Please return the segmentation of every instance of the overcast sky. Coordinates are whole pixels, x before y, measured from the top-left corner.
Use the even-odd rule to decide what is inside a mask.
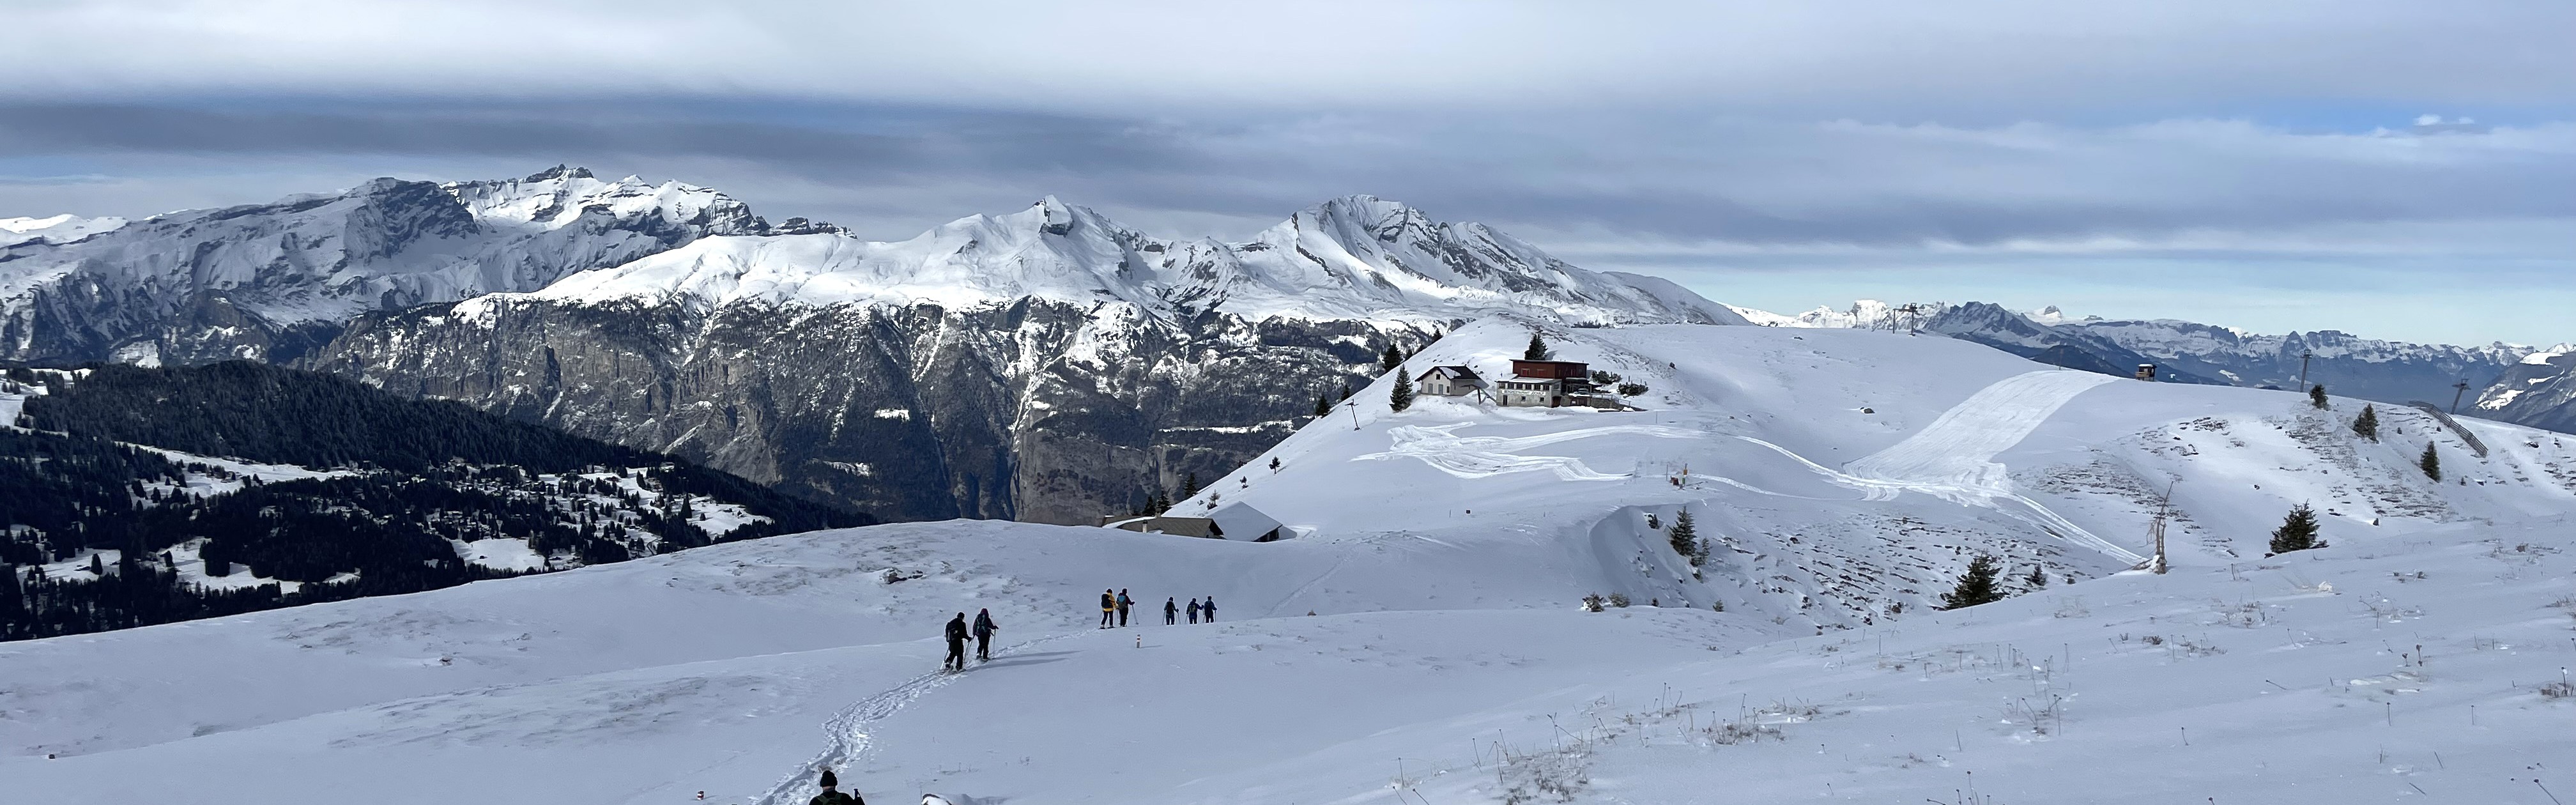
[[[137,215],[339,189],[374,176],[498,179],[563,163],[725,189],[774,221],[801,214],[893,240],[967,213],[1009,211],[1051,193],[1162,235],[1241,237],[1325,198],[1359,192],[1409,202],[1442,219],[1491,222],[1584,267],[1663,274],[1720,301],[1787,312],[1869,298],[1995,302],[2117,317],[2175,317],[2268,331],[2335,328],[2375,337],[2456,342],[2576,341],[2576,2],[1774,2],[1770,3],[1028,2],[261,2],[0,0],[0,215]]]

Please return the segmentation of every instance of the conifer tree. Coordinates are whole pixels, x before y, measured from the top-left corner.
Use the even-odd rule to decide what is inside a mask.
[[[1319,393],[1315,401],[1313,416],[1321,417],[1329,415],[1331,411],[1331,403],[1325,394]]]
[[[2309,398],[2313,407],[2319,409],[2328,409],[2329,407],[2326,391],[2322,384],[2312,385],[2309,394]]]
[[[1347,383],[1343,383],[1340,388],[1338,400],[1347,400],[1352,396],[1353,391]]]
[[[2379,441],[2378,426],[2378,419],[2372,406],[2366,404],[2363,410],[2354,421],[2351,427],[2354,432],[2375,442]]]
[[[1695,520],[1685,506],[1678,513],[1668,533],[1670,544],[1679,555],[1691,560],[1691,565],[1698,566],[1704,561],[1705,554],[1696,535]]]
[[[1400,365],[1395,368],[1396,381],[1390,393],[1390,407],[1392,412],[1401,412],[1407,410],[1414,401],[1415,392],[1407,371]]]
[[[2269,547],[2272,554],[2326,547],[2326,543],[2318,540],[2318,524],[2312,508],[2305,502],[2293,507],[2286,517],[2284,523],[2272,533]]]
[[[1943,596],[1941,609],[1952,610],[1998,601],[2004,597],[1995,585],[1998,569],[1992,557],[1981,554],[1973,560],[1953,590]]]
[[[2438,454],[2434,443],[2428,442],[2419,460],[2419,466],[2428,477],[2436,482],[2442,480],[2442,476]]]
[[[1280,470],[1282,466],[1282,462],[1280,458],[1274,456],[1269,463],[1269,468],[1275,472]]]
[[[1525,359],[1536,361],[1553,360],[1553,354],[1539,330],[1532,330],[1530,341],[1525,351]]]
[[[2035,566],[2029,576],[2025,577],[2025,582],[2034,590],[2047,587],[2048,579],[2043,566]]]
[[[1390,342],[1381,357],[1382,368],[1386,370],[1393,370],[1398,368],[1406,357],[1397,343]]]
[[[1185,474],[1185,481],[1184,492],[1182,496],[1184,500],[1195,496],[1200,489],[1200,486],[1194,471]]]

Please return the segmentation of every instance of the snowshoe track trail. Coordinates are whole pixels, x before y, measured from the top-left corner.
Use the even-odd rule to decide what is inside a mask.
[[[756,801],[754,805],[794,805],[820,792],[815,782],[823,769],[842,767],[864,755],[874,743],[867,726],[892,715],[931,691],[955,681],[962,673],[943,670],[917,676],[895,687],[844,707],[823,724],[830,746],[782,779]],[[996,658],[1007,657],[1023,649],[1074,635],[1060,634],[1009,645],[993,653]]]

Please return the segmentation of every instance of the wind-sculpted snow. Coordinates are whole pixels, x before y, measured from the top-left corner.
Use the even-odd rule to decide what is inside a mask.
[[[1622,434],[1636,434],[1678,439],[1697,438],[1700,434],[1678,429],[1647,426],[1614,426],[1570,430],[1533,437],[1456,436],[1454,432],[1473,423],[1461,423],[1439,426],[1397,426],[1389,430],[1390,450],[1358,456],[1352,460],[1386,460],[1413,457],[1456,477],[1481,478],[1520,472],[1549,472],[1563,481],[1621,480],[1634,474],[1608,474],[1594,471],[1580,459],[1556,456],[1523,456],[1517,452],[1571,440]]]

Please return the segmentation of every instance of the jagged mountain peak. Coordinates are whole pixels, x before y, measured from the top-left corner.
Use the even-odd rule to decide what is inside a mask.
[[[760,238],[713,238],[629,265],[573,277],[533,296],[590,303],[622,299],[673,301],[701,311],[739,302],[819,306],[926,301],[946,305],[999,303],[1026,297],[1132,303],[1151,315],[1182,316],[1216,309],[1256,320],[1282,316],[1314,320],[1360,318],[1454,320],[1501,309],[1580,321],[1671,321],[1741,323],[1729,311],[1667,282],[1648,290],[1627,279],[1578,269],[1529,244],[1474,224],[1446,224],[1399,203],[1354,194],[1313,205],[1242,244],[1150,236],[1089,208],[1049,195],[1013,213],[969,215],[900,242],[870,242],[842,234]]]

